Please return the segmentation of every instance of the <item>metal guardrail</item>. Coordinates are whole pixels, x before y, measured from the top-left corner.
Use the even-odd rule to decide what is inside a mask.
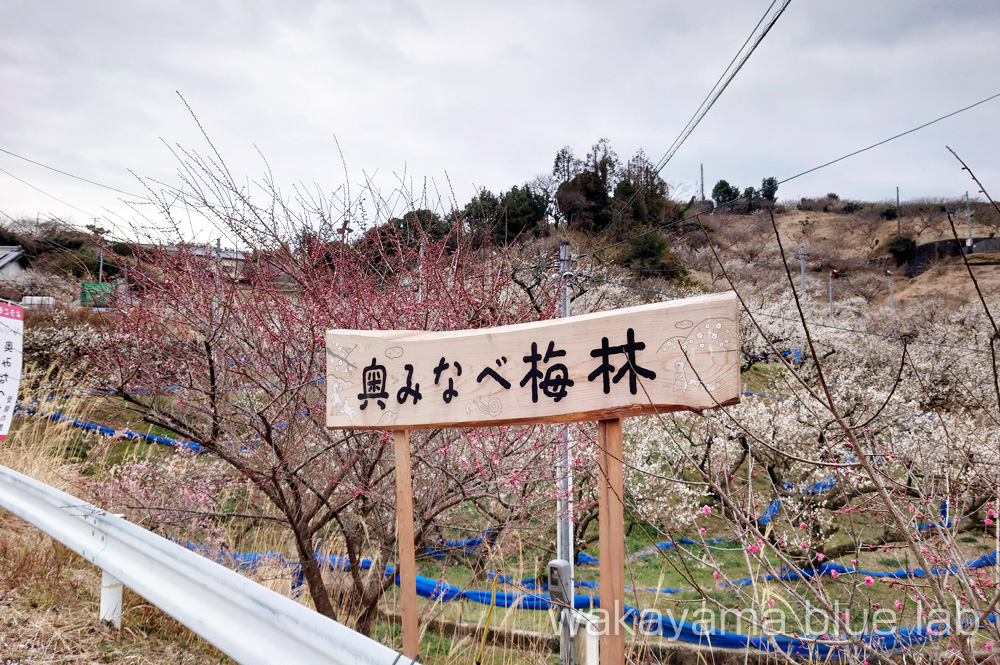
[[[0,505],[53,537],[104,571],[104,586],[113,590],[113,582],[120,581],[241,664],[366,665],[411,665],[399,653],[201,556],[84,501],[10,469],[0,466]]]

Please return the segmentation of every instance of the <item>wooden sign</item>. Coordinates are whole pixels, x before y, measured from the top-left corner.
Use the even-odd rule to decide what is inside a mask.
[[[739,338],[736,297],[732,292],[553,320],[487,329],[448,332],[331,330],[327,332],[327,427],[347,429],[403,429],[597,420],[673,410],[710,408],[739,402]]]

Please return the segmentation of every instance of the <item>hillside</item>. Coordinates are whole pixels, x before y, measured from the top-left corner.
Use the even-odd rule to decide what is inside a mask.
[[[316,555],[391,557],[396,544],[392,461],[380,433],[347,435],[325,427],[324,330],[481,328],[550,318],[557,309],[562,275],[552,269],[552,254],[564,237],[573,245],[573,312],[605,310],[735,286],[748,302],[740,330],[743,401],[723,411],[629,419],[627,428],[629,568],[635,580],[629,602],[681,619],[680,603],[764,608],[753,589],[733,582],[791,567],[840,566],[818,587],[773,579],[795,610],[859,594],[867,606],[929,599],[922,587],[876,583],[873,576],[837,580],[843,570],[927,567],[935,561],[970,561],[994,549],[995,419],[982,407],[994,398],[982,360],[988,326],[961,258],[947,253],[949,227],[939,209],[903,218],[900,230],[914,238],[913,256],[898,266],[885,248],[897,225],[875,204],[776,205],[775,221],[797,287],[799,245],[806,249],[807,319],[825,321],[830,271],[834,269],[835,324],[814,326],[817,357],[808,356],[768,211],[710,214],[659,229],[637,224],[597,234],[569,223],[522,233],[508,244],[446,232],[433,242],[392,221],[345,245],[306,236],[277,251],[253,222],[233,215],[225,218],[256,243],[229,274],[204,247],[139,248],[108,255],[128,270],[129,296],[95,312],[58,308],[29,315],[24,347],[39,374],[30,381],[39,404],[115,429],[156,427],[164,446],[104,438],[25,413],[0,451],[22,464],[58,431],[66,439],[43,460],[90,500],[170,537],[236,553],[279,553],[299,570],[312,561],[318,573],[302,585],[292,567],[258,571],[267,583],[395,647],[398,595],[377,575],[354,576],[334,565],[321,570]],[[505,570],[504,594],[530,591],[554,552],[550,526],[555,520],[549,469],[557,468],[549,433],[538,428],[517,436],[485,428],[414,433],[413,481],[423,521],[420,574],[484,596],[492,570]],[[72,645],[42,643],[33,625],[84,626],[80,662],[94,662],[135,648],[139,661],[156,649],[181,663],[214,660],[217,654],[133,596],[123,633],[92,629],[94,572],[70,556],[63,576],[44,574],[64,554],[27,530],[4,526],[0,554],[12,571],[38,549],[49,551],[28,573],[4,579],[9,617],[0,637],[25,645],[18,657],[71,653]],[[574,425],[577,504],[576,552],[597,553],[596,431]],[[425,617],[451,623],[486,621],[488,607],[471,599],[420,602]],[[471,661],[474,642],[442,635],[426,638],[428,663]],[[894,524],[850,517],[873,507],[882,515],[906,512],[922,523],[910,552]],[[976,506],[944,543],[929,532],[943,504]],[[811,392],[822,379],[835,387],[837,406],[851,423],[838,429]],[[544,632],[547,615],[518,610],[505,613],[501,626]],[[970,257],[989,297],[1000,280],[992,253]],[[883,465],[856,480],[857,428]],[[273,499],[301,487],[314,523],[305,530],[293,505]],[[908,493],[885,499],[871,488],[885,476],[908,483]],[[896,275],[897,317],[886,316],[888,267]],[[490,663],[520,662],[528,650],[506,644]],[[53,252],[46,278],[72,285]],[[100,248],[97,236],[84,238],[65,258]],[[944,484],[923,469],[945,469],[965,484]],[[76,600],[69,622],[56,624],[58,610]],[[594,570],[580,567],[579,581],[599,584]],[[198,456],[176,440],[193,441],[210,454]],[[993,236],[991,222],[976,225],[976,236]],[[888,372],[905,364],[922,374]],[[918,620],[904,612],[900,626]],[[930,563],[919,554],[934,547]],[[52,599],[32,604],[35,593]]]
[[[775,219],[796,285],[800,279],[799,247],[805,248],[808,289],[813,297],[826,301],[828,297],[828,273],[836,269],[840,274],[834,284],[834,300],[858,295],[874,306],[888,306],[890,298],[887,270],[893,271],[896,307],[903,308],[918,301],[937,298],[954,305],[969,302],[977,297],[961,256],[949,255],[948,249],[956,245],[945,213],[901,220],[902,234],[916,241],[918,259],[898,266],[885,247],[886,241],[897,233],[897,221],[834,212],[787,210],[776,214]],[[699,219],[714,230],[709,236],[720,255],[747,268],[740,273],[745,279],[747,270],[756,273],[756,277],[781,278],[780,255],[769,217],[763,211],[751,215],[704,215]],[[673,246],[697,283],[707,289],[721,289],[723,280],[715,260],[705,249],[707,243],[702,235],[674,235]],[[969,254],[969,262],[985,293],[996,293],[1000,288],[1000,253]],[[973,222],[973,234],[976,239],[992,237],[996,232],[994,217],[982,215],[988,223]],[[965,219],[955,221],[963,245],[968,233]]]

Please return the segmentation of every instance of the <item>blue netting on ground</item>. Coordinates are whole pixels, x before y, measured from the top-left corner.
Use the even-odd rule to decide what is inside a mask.
[[[821,635],[752,637],[677,619],[626,605],[624,609],[624,621],[645,632],[686,643],[719,648],[780,652],[799,657],[824,658],[839,658],[860,649],[847,643],[845,636]],[[547,593],[503,592],[465,590],[442,581],[417,575],[416,589],[419,596],[435,601],[446,602],[462,599],[486,605],[495,603],[497,607],[530,610],[560,609]],[[873,651],[892,652],[949,636],[949,627],[941,625],[901,627],[893,630],[864,632],[854,636]],[[303,583],[301,572],[296,563],[288,561],[281,553],[227,553],[191,543],[181,543],[187,547],[217,561],[243,568],[252,568],[267,562],[276,562],[294,567],[293,584],[297,587]],[[925,576],[920,570],[879,572],[848,568],[837,564],[825,564],[814,570],[779,576],[791,580],[826,574],[836,570],[842,574],[864,574],[881,577]],[[321,566],[331,570],[349,571],[351,564],[347,557],[317,555]],[[600,596],[575,594],[574,608],[582,610],[600,608]],[[539,586],[534,579],[516,580],[495,573],[504,584],[515,584],[529,590]],[[994,565],[997,559],[996,552],[967,563],[970,568]],[[383,573],[399,585],[399,577],[391,566],[386,566]],[[955,573],[957,566],[943,569],[932,569],[933,574]],[[371,569],[373,562],[364,558],[360,563],[360,569]],[[596,588],[595,582],[580,582],[579,587]],[[989,615],[985,620],[995,622],[995,615]],[[768,575],[759,580],[775,579]]]

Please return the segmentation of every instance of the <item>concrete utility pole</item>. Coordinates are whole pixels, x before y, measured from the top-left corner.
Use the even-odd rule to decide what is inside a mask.
[[[833,291],[833,280],[837,273],[836,269],[829,272],[829,314],[830,318],[834,318]]]
[[[903,218],[899,216],[899,186],[896,189],[896,235],[903,235]]]
[[[800,245],[799,255],[800,261],[801,285],[801,293],[804,300],[806,293],[806,280],[805,282],[806,265],[805,260],[806,254],[803,246]]]
[[[705,200],[704,179],[704,168],[702,163],[700,166],[700,200],[703,201]]]
[[[103,247],[100,252],[99,263],[99,283],[103,283],[103,276],[104,256],[104,252]]]
[[[218,300],[218,293],[220,289],[221,281],[221,238],[217,238],[215,252],[215,261],[216,265],[215,274],[215,286],[212,298],[212,327],[220,319],[218,312],[219,307]]]
[[[572,595],[574,589],[573,514],[572,492],[573,488],[572,457],[569,438],[569,430],[567,425],[562,432],[557,463],[558,490],[557,513],[557,558],[565,560],[569,563],[569,588]],[[562,241],[560,245],[559,265],[561,289],[560,300],[560,318],[570,317],[571,306],[569,276],[570,250],[569,241]],[[563,619],[560,658],[561,665],[573,665],[573,610],[571,608],[560,613]]]
[[[969,196],[968,191],[966,191],[965,198],[966,198],[967,218],[969,233],[968,243],[967,244],[970,249],[974,243],[971,215],[971,210]]]
[[[891,270],[886,270],[885,273],[888,276],[889,280],[890,297],[891,311],[895,313],[894,287],[893,278],[893,274]]]
[[[419,281],[418,286],[418,302],[422,304],[424,297],[424,285],[423,270],[422,266],[425,252],[425,244],[422,240],[419,247],[418,278]]]

